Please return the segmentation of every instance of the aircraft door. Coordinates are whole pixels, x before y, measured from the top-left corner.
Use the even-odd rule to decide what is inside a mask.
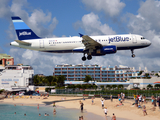
[[[137,40],[135,35],[132,35],[132,41],[133,43],[137,43]]]
[[[40,48],[44,48],[44,40],[39,40],[39,44]]]

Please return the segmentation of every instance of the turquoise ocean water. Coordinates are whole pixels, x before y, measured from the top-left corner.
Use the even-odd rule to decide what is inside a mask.
[[[86,113],[88,112],[81,113],[79,109],[68,109],[61,107],[56,107],[57,114],[55,115],[53,115],[53,107],[49,106],[40,106],[39,110],[38,111],[37,106],[22,106],[18,105],[14,106],[13,104],[0,104],[0,120],[45,120],[43,119],[48,120],[78,120],[78,117],[82,115],[84,116],[85,120],[103,120],[105,119],[101,117],[93,114],[91,113]],[[45,113],[49,114],[49,116],[44,116]],[[40,116],[39,117],[39,112],[42,115]],[[13,113],[17,112],[16,113],[16,114]],[[26,114],[26,116],[23,115]]]
[[[39,111],[36,106],[18,106],[18,105],[16,106],[8,104],[0,104],[0,119],[3,120],[42,120],[40,119],[45,120],[43,119],[50,120],[76,120],[80,114],[79,111],[79,110],[68,109],[62,108],[56,108],[57,114],[55,115],[53,115],[53,108],[49,106],[43,107],[40,106]],[[44,116],[45,113],[49,114],[49,116]],[[39,117],[39,112],[42,115],[40,116]],[[16,113],[16,114],[13,113],[17,112]],[[23,115],[26,114],[26,116]]]

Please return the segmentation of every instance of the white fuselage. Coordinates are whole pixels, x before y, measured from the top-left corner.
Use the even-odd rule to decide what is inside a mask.
[[[53,38],[44,38],[38,39],[22,40],[25,42],[31,43],[31,45],[28,45],[28,46],[20,44],[14,41],[15,42],[11,42],[11,45],[14,46],[27,49],[39,51],[46,52],[60,53],[69,52],[79,52],[83,53],[83,51],[85,48],[84,44],[82,42],[82,38],[77,36],[73,37],[69,37]],[[144,38],[143,37],[143,36],[132,34],[127,34],[123,35],[114,35],[96,36],[89,36],[93,39],[104,46],[116,45],[115,46],[117,47],[117,50],[125,50],[129,49],[131,50],[141,48],[143,48],[148,46],[152,43],[150,41]]]

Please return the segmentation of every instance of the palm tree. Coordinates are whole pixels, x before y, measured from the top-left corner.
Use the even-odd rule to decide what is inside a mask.
[[[102,90],[104,89],[104,85],[102,85],[100,86]]]
[[[46,84],[50,86],[55,85],[56,80],[57,82],[57,77],[53,76],[47,76],[45,77],[46,81],[44,82],[48,83]]]
[[[155,86],[154,87],[159,89],[160,88],[160,84],[155,84]]]
[[[64,77],[66,76],[60,75],[58,76],[57,77],[57,82],[56,80],[57,84],[57,87],[63,87],[64,86],[64,82],[66,78]]]
[[[147,89],[152,89],[154,87],[150,84],[148,84],[147,87]]]
[[[87,83],[91,80],[92,80],[91,76],[90,75],[86,75],[84,81],[84,82],[88,82]]]
[[[36,86],[41,85],[42,81],[42,77],[38,76],[40,75],[36,75],[34,76],[33,77],[33,84]]]
[[[106,85],[106,88],[109,89],[111,88],[111,85]]]
[[[117,86],[118,85],[112,85],[112,87],[114,90]]]
[[[118,89],[123,88],[125,87],[122,85],[118,85]]]

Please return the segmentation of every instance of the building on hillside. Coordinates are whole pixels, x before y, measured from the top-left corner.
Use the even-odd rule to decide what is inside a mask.
[[[4,66],[3,67],[7,65],[14,65],[14,58],[9,55],[5,54],[0,54],[0,66]]]
[[[34,71],[32,67],[28,65],[9,65],[11,66],[0,67],[0,89],[10,90],[11,91],[22,90],[26,90],[28,86],[33,84],[32,78],[34,73]]]
[[[108,66],[108,67],[96,65],[56,65],[54,68],[54,72],[53,74],[54,76],[63,75],[66,77],[66,81],[77,81],[82,80],[84,79],[86,75],[90,75],[94,81],[107,82],[123,82],[127,81],[131,78],[144,77],[137,74],[141,71],[141,68],[138,69],[140,70],[135,70],[135,68],[120,65],[119,67],[115,66]],[[147,71],[147,68],[145,68],[146,70],[144,71]]]

